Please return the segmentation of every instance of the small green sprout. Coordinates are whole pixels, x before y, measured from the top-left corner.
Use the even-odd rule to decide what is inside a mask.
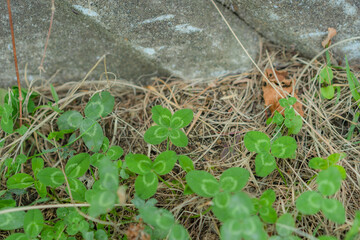
[[[255,212],[258,213],[263,221],[269,223],[275,223],[277,219],[277,215],[276,211],[272,206],[275,201],[276,197],[275,193],[272,189],[268,189],[263,193],[259,199],[253,198],[252,200],[255,208]]]
[[[354,73],[350,70],[349,64],[347,59],[345,56],[346,64],[346,68],[347,78],[350,90],[354,100],[356,101],[358,106],[360,106],[360,101],[359,103],[360,97],[360,92],[359,94],[360,85],[359,81],[356,77]],[[353,118],[352,123],[349,129],[347,137],[347,140],[351,140],[354,130],[357,124],[358,120],[360,116],[360,112],[356,111]]]
[[[326,65],[320,71],[319,77],[318,78],[319,82],[322,86],[320,90],[320,92],[323,97],[327,99],[331,99],[333,98],[335,93],[335,89],[333,85],[332,84],[333,77],[333,72],[330,66]]]
[[[299,133],[302,127],[303,123],[302,119],[300,115],[296,115],[294,108],[292,107],[297,101],[296,97],[291,97],[287,99],[283,98],[279,100],[280,105],[285,109],[284,111],[284,115],[285,117],[277,111],[275,111],[274,115],[271,119],[270,117],[267,121],[267,124],[274,123],[277,125],[275,132],[276,132],[280,133],[283,126],[284,124],[288,130],[288,135],[295,134]]]

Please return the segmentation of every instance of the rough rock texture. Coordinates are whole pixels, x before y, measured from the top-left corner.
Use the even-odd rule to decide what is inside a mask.
[[[98,0],[94,1],[80,0],[68,0],[64,1],[55,1],[56,7],[53,27],[44,64],[46,73],[42,73],[42,79],[48,79],[58,70],[60,70],[54,78],[56,82],[79,81],[85,75],[102,55],[106,54],[107,71],[114,73],[119,78],[133,80],[137,83],[145,83],[152,75],[165,76],[173,75],[188,79],[213,77],[232,72],[239,72],[247,70],[252,67],[251,63],[234,39],[212,4],[207,1],[176,0],[172,1],[160,0],[119,1],[113,0]],[[27,1],[12,1],[12,9],[20,73],[21,78],[24,79],[24,70],[27,62],[27,77],[29,81],[40,79],[38,67],[40,63],[48,30],[51,13],[51,1],[45,0],[29,0]],[[11,39],[6,4],[0,4],[0,47],[0,61],[1,67],[0,86],[10,86],[16,83],[12,52]],[[252,56],[256,57],[258,50],[258,34],[237,18],[235,14],[221,6],[226,16]],[[104,67],[101,63],[89,78],[99,79],[100,74],[104,71]]]
[[[242,19],[251,26],[258,32],[266,38],[276,43],[281,44],[287,47],[294,47],[307,57],[313,57],[322,50],[321,42],[327,35],[328,26],[337,29],[338,35],[331,41],[334,43],[348,38],[360,36],[360,1],[356,0],[313,0],[309,1],[301,0],[280,1],[268,0],[218,0],[228,6]],[[345,53],[350,63],[355,64],[360,64],[360,40],[348,42],[334,48],[334,52],[341,61]]]

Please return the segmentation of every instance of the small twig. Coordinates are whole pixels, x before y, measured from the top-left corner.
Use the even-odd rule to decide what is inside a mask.
[[[0,210],[0,215],[10,213],[23,211],[27,211],[35,209],[44,209],[63,208],[82,207],[90,207],[90,204],[88,203],[70,203],[68,204],[57,204],[41,205],[31,206],[17,207]],[[116,204],[113,206],[117,207],[121,207],[126,206],[131,207],[135,205],[131,204]]]
[[[11,10],[10,0],[7,0],[8,11],[10,28],[11,30],[12,43],[13,47],[14,61],[16,73],[17,81],[18,85],[19,97],[19,110],[20,128],[22,125],[22,100],[23,102],[21,87],[20,79],[19,74],[17,59],[15,42],[15,38],[14,33],[13,24]]]
[[[43,66],[44,60],[46,55],[46,51],[47,47],[51,32],[52,26],[54,15],[55,10],[55,6],[54,1],[56,0],[52,0],[51,15],[50,24],[47,37],[45,45],[43,54],[40,65],[38,68],[40,72],[40,76],[42,71],[45,72],[46,72]]]

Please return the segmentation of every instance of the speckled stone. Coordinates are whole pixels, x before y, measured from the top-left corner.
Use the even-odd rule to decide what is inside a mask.
[[[291,0],[287,1],[263,0],[219,0],[239,15],[239,17],[260,33],[264,37],[276,43],[281,44],[289,48],[294,48],[304,55],[311,58],[318,54],[323,49],[321,45],[322,40],[327,36],[327,29],[331,27],[336,29],[338,34],[334,38],[332,42],[335,43],[347,39],[360,36],[360,0]],[[360,64],[360,40],[344,43],[333,49],[337,59],[342,61],[345,54],[352,65]]]
[[[107,54],[107,71],[114,73],[117,77],[132,81],[139,84],[146,84],[152,76],[177,76],[187,80],[198,78],[204,79],[213,78],[224,74],[241,72],[249,70],[253,65],[240,48],[214,7],[209,1],[175,0],[171,1],[163,0],[146,0],[128,1],[106,0],[73,0],[55,1],[56,5],[55,17],[44,66],[46,71],[40,78],[38,67],[40,63],[48,30],[51,13],[51,1],[45,0],[30,0],[26,1],[12,1],[12,8],[20,73],[22,80],[26,63],[28,81],[47,80],[57,72],[53,80],[57,82],[78,81],[83,78],[102,55]],[[0,4],[0,47],[0,61],[1,65],[0,86],[10,86],[16,83],[6,4]],[[256,57],[259,50],[259,35],[230,11],[219,5],[252,57]],[[99,65],[89,78],[97,80],[104,70],[103,63]]]

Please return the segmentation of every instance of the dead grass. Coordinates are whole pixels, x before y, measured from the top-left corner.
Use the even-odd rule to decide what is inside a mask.
[[[148,154],[152,159],[161,151],[166,149],[166,145],[150,146],[144,142],[143,135],[152,123],[150,110],[152,106],[161,105],[174,111],[184,108],[191,108],[194,112],[194,121],[186,130],[189,137],[189,145],[185,148],[171,147],[179,154],[188,155],[195,163],[196,169],[207,171],[217,177],[225,170],[231,167],[244,167],[251,173],[249,182],[244,190],[252,197],[258,197],[268,188],[274,189],[277,197],[274,206],[279,216],[287,211],[296,216],[295,201],[299,194],[310,189],[316,189],[315,181],[306,184],[316,172],[308,167],[308,162],[313,156],[326,157],[332,153],[343,152],[348,156],[339,163],[347,170],[348,175],[336,197],[345,205],[347,221],[342,225],[337,225],[325,219],[322,214],[303,217],[295,222],[300,234],[305,233],[316,236],[326,234],[342,239],[350,227],[356,210],[360,210],[360,180],[359,169],[360,149],[359,144],[360,136],[357,128],[350,142],[346,140],[346,135],[357,107],[352,99],[344,71],[336,71],[334,83],[342,87],[340,99],[327,100],[321,99],[318,82],[313,80],[323,63],[314,61],[298,80],[298,77],[306,66],[307,60],[300,58],[292,53],[268,44],[264,48],[257,64],[263,70],[272,64],[275,68],[289,71],[290,76],[296,77],[298,94],[303,104],[306,123],[300,133],[295,137],[298,143],[297,157],[293,160],[278,160],[278,165],[287,180],[287,186],[277,171],[264,178],[254,176],[254,156],[245,149],[243,139],[245,133],[251,130],[264,131],[269,135],[273,134],[274,128],[265,124],[269,112],[264,107],[261,88],[261,76],[256,69],[244,74],[221,77],[209,82],[197,80],[186,82],[176,79],[155,78],[149,86],[140,87],[128,82],[113,79],[105,80],[68,83],[55,87],[59,95],[61,109],[82,111],[91,96],[96,92],[105,89],[117,98],[113,113],[100,121],[105,134],[109,139],[111,145],[120,145],[125,151],[124,155],[130,152]],[[169,209],[174,214],[176,219],[187,228],[193,239],[219,239],[219,231],[220,225],[212,213],[202,214],[209,206],[209,200],[195,195],[184,196],[180,188],[170,182],[175,179],[185,186],[185,172],[177,165],[172,173],[164,177],[172,186],[172,190],[160,182],[157,193],[154,197],[159,201],[157,206]],[[22,152],[31,155],[53,147],[39,134],[46,136],[57,129],[56,120],[59,115],[47,109],[40,109],[34,117],[28,116],[25,122],[32,122],[31,128],[23,138],[15,134],[8,136],[5,147],[0,150],[0,154],[3,158],[15,156]],[[60,165],[59,151],[42,155],[47,166],[55,167]],[[46,104],[51,97],[50,88],[46,86],[32,88],[41,94],[38,104]],[[19,206],[30,203],[38,198],[31,190],[26,196],[19,199]],[[127,191],[129,204],[134,191],[134,177],[122,183],[129,187]],[[132,213],[119,206],[115,219],[120,222],[124,216],[132,217]],[[76,153],[87,152],[86,148],[80,140],[71,147]],[[113,228],[114,234],[128,230],[129,224]],[[48,218],[52,218],[54,214],[53,208],[42,212]],[[275,233],[274,225],[266,225],[269,236]],[[68,198],[64,188],[58,191],[59,198]],[[31,172],[31,165],[25,165],[23,171]],[[3,176],[1,184],[4,190],[6,180]],[[66,140],[59,141],[59,146],[66,144]],[[21,149],[22,142],[25,147]]]

